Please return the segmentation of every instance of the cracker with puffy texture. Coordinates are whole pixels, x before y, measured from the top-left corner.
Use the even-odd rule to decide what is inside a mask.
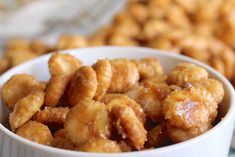
[[[202,82],[201,81],[201,85],[205,87],[207,90],[208,91],[210,92],[215,99],[215,100],[217,103],[221,103],[222,99],[223,101],[224,93],[225,93],[223,85],[218,80],[212,79],[208,79],[206,80]]]
[[[212,127],[212,124],[211,123],[207,123],[198,127],[194,128],[187,129],[183,129],[173,126],[168,123],[167,126],[167,131],[169,136],[172,141],[176,142],[176,143],[185,141],[195,137],[202,134],[208,130]]]
[[[98,84],[95,71],[90,67],[88,66],[82,66],[75,72],[68,86],[67,95],[68,102],[70,106],[73,106],[77,104],[82,101],[91,99],[95,96]]]
[[[208,79],[208,72],[203,68],[194,64],[190,63],[181,63],[177,65],[175,69],[172,70],[169,74],[167,78],[167,82],[170,84],[174,84],[182,87],[186,87],[189,86],[194,83],[197,83],[204,80]]]
[[[209,113],[204,104],[199,97],[199,95],[194,95],[196,94],[189,92],[191,91],[174,91],[169,95],[167,96],[163,103],[162,110],[165,119],[167,119],[171,125],[184,129],[186,129],[198,127],[205,124],[209,122]]]
[[[163,116],[161,110],[162,103],[163,101],[166,97],[168,95],[171,93],[170,87],[165,83],[146,83],[145,86],[137,86],[133,88],[133,89],[126,93],[126,95],[134,100],[141,105],[146,115],[146,116],[150,117],[152,121],[158,122],[162,120],[163,118]]]
[[[132,108],[132,109],[135,113],[138,119],[144,124],[145,124],[146,118],[146,116],[142,108],[140,107],[142,106],[130,98],[125,95],[117,94],[107,94],[102,98],[101,102],[103,99],[107,105],[107,106],[111,112],[112,107],[117,104],[120,104],[128,106]]]
[[[33,90],[35,89],[39,89],[43,88],[40,84],[33,76],[26,74],[17,74],[13,76],[3,85],[2,90],[2,98],[4,105],[6,105],[9,109],[13,110],[15,105],[17,101],[26,96]]]
[[[29,121],[23,125],[18,129],[17,128],[16,134],[31,141],[41,144],[50,145],[51,142],[53,138],[51,133],[48,127],[45,125],[41,123],[35,121],[31,121],[31,120]]]
[[[127,139],[131,142],[132,146],[136,148],[138,150],[140,150],[144,148],[145,141],[147,140],[147,135],[146,137],[147,132],[144,127],[135,114],[135,113],[132,109],[132,108],[121,104],[117,104],[112,106],[111,114],[115,117],[116,121],[115,125],[118,130],[121,135],[122,133],[122,135],[124,139],[126,135],[127,137]]]
[[[69,113],[69,108],[67,107],[57,107],[53,108],[49,107],[45,107],[44,110],[39,111],[34,115],[33,119],[36,121],[46,124],[52,124],[50,123],[59,124],[64,124],[64,122],[66,118],[68,111]]]
[[[102,97],[106,92],[110,86],[112,78],[112,70],[110,62],[107,60],[99,60],[93,65],[93,69],[95,70],[97,78],[98,85],[97,88],[96,93],[94,97],[95,100],[98,100],[102,98]]]
[[[69,76],[67,76],[63,74],[58,74],[56,75],[52,75],[48,83],[47,84],[45,94],[45,105],[49,107],[55,107],[57,106],[60,99],[64,94],[65,92],[65,90],[69,81]]]
[[[163,69],[160,63],[157,59],[149,58],[143,58],[145,59],[137,60],[133,60],[133,61],[137,67],[140,75],[140,78],[143,79],[158,77],[162,77],[163,73],[164,75]]]
[[[44,100],[44,92],[41,90],[34,90],[31,92],[25,97],[19,100],[15,105],[14,111],[10,113],[9,117],[9,121],[12,131],[14,131],[21,126],[26,122],[31,119],[36,112],[40,110],[40,108],[43,104]]]
[[[123,93],[128,91],[132,88],[138,83],[139,79],[139,73],[137,68],[135,64],[130,61],[126,59],[112,59],[114,60],[110,60],[111,65],[113,74],[111,84],[109,89],[108,92],[115,93]]]
[[[204,81],[203,81],[200,83],[195,84],[191,87],[185,88],[184,91],[191,91],[189,92],[193,95],[196,95],[198,100],[199,101],[204,104],[205,107],[208,112],[209,116],[209,121],[212,122],[214,121],[217,116],[218,110],[217,112],[218,107],[218,103],[222,100],[224,92],[222,85],[220,83],[213,79],[208,79]]]
[[[64,126],[67,133],[67,135],[66,135],[74,144],[78,145],[82,144],[86,142],[91,138],[108,137],[110,137],[111,133],[110,130],[111,128],[109,115],[107,107],[102,103],[91,100],[87,100],[81,102],[72,108],[70,110],[65,121],[65,122]]]
[[[81,61],[80,61],[75,57],[74,56],[69,54],[56,53],[52,55],[48,62],[50,74],[53,75],[61,74],[68,75],[68,76],[74,73],[81,65]]]

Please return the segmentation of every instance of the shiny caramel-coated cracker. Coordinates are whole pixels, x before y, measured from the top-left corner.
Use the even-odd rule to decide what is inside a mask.
[[[57,107],[53,108],[49,107],[45,107],[44,109],[39,111],[33,116],[33,120],[40,122],[44,124],[52,124],[50,123],[59,124],[64,124],[68,111],[69,113],[69,108],[67,107]]]
[[[140,104],[147,116],[151,118],[152,121],[158,122],[162,120],[163,118],[163,116],[161,110],[162,103],[166,96],[171,92],[170,88],[167,84],[163,83],[151,83],[149,84],[145,84],[145,88],[144,86],[137,86],[130,91],[126,93],[126,95],[134,100],[138,103]]]
[[[110,93],[106,93],[102,98],[100,101],[105,104],[107,105],[108,103],[114,99],[119,98],[123,96],[123,94]]]
[[[207,123],[198,127],[195,128],[183,129],[173,126],[168,123],[167,126],[167,131],[169,136],[172,141],[176,143],[185,141],[193,138],[202,134],[211,128],[212,128],[212,125],[209,123]]]
[[[198,127],[207,123],[208,123],[209,119],[209,114],[206,108],[204,103],[200,100],[199,96],[194,94],[189,91],[174,91],[169,95],[167,96],[163,103],[162,109],[162,113],[163,113],[165,119],[169,121],[170,124],[183,129],[186,129]]]
[[[163,69],[160,63],[157,59],[149,58],[143,58],[145,59],[137,60],[133,60],[133,61],[137,67],[140,75],[140,79],[144,79],[156,77],[161,77],[163,74]]]
[[[140,82],[140,86],[141,85],[145,87],[150,87],[150,86],[155,84],[166,83],[166,76],[164,75],[160,76],[159,76],[151,78],[145,79]]]
[[[40,110],[40,108],[43,104],[44,100],[44,92],[40,90],[34,90],[31,92],[26,96],[18,101],[17,102],[15,105],[14,111],[10,113],[9,117],[9,121],[12,131],[14,131],[21,126],[26,122],[31,119],[36,112]]]
[[[95,100],[98,100],[102,98],[102,97],[106,92],[110,86],[112,79],[112,70],[110,62],[107,60],[98,60],[92,67],[96,73],[97,80],[98,84],[95,96],[94,97]]]
[[[82,66],[75,72],[68,86],[67,95],[68,102],[70,106],[73,106],[77,104],[82,101],[91,99],[95,96],[97,89],[98,84],[96,74],[94,70],[91,67],[87,66]]]
[[[184,87],[190,85],[190,84],[199,82],[207,79],[208,77],[208,72],[203,68],[198,66],[191,63],[181,63],[177,65],[175,69],[170,72],[167,78],[167,82],[170,84],[173,84],[178,85]]]
[[[39,83],[33,76],[26,74],[17,74],[13,76],[3,85],[2,90],[2,98],[4,105],[6,105],[9,109],[13,110],[15,105],[17,101],[26,96],[33,90],[35,89],[39,89],[41,88]]]
[[[195,84],[191,87],[183,89],[186,91],[190,91],[192,95],[196,95],[197,96],[199,101],[204,104],[205,107],[208,112],[210,121],[213,122],[217,116],[218,102],[217,100],[222,100],[223,96],[224,95],[219,95],[221,96],[219,97],[215,97],[217,91],[220,94],[221,94],[219,90],[222,89],[222,94],[223,92],[223,88],[218,89],[218,91],[213,90],[211,91],[207,89],[209,85],[209,88],[213,88],[216,89],[217,82],[214,80],[213,82],[213,79],[207,79],[207,80],[200,82],[202,83]],[[213,85],[209,83],[213,83],[211,82],[216,83]],[[223,86],[218,86],[221,87]]]
[[[225,93],[223,85],[218,80],[212,79],[208,79],[204,81],[200,84],[203,86],[211,93],[217,103],[221,103],[221,102],[223,99]]]
[[[115,142],[117,141],[108,140],[110,139],[98,138],[94,138],[96,139],[91,139],[87,142],[81,146],[79,148],[80,151],[88,152],[105,153],[116,153],[121,152],[120,146]]]
[[[69,81],[69,76],[62,74],[58,74],[56,75],[52,75],[48,83],[47,84],[45,94],[45,103],[44,101],[45,106],[52,107],[53,107],[57,106],[60,99],[64,94],[65,92],[65,90]]]
[[[67,133],[67,135],[66,135],[74,144],[78,145],[82,144],[86,142],[91,138],[105,137],[109,137],[111,135],[110,128],[111,128],[110,123],[111,122],[108,113],[109,115],[108,110],[105,104],[91,100],[87,100],[79,103],[77,105],[70,109],[69,113],[67,115],[64,126]]]
[[[111,114],[116,118],[116,123],[115,125],[119,131],[119,132],[123,137],[123,138],[127,137],[127,138],[131,143],[137,150],[140,150],[144,148],[144,145],[147,139],[147,132],[144,127],[135,114],[135,112],[131,109],[133,108],[124,105],[118,104],[112,106]]]
[[[35,121],[31,121],[31,120],[21,126],[18,130],[17,128],[16,134],[31,141],[41,144],[47,145],[51,145],[50,144],[53,139],[52,135],[48,127],[45,125],[41,123]]]
[[[132,108],[132,109],[135,113],[138,119],[144,124],[145,124],[146,118],[146,116],[142,108],[140,107],[142,106],[130,98],[125,95],[119,94],[107,94],[102,98],[101,102],[103,100],[106,104],[109,110],[111,111],[112,107],[117,104],[121,104],[129,107]]]
[[[68,54],[56,53],[52,55],[48,62],[49,70],[51,75],[63,74],[66,75],[70,76],[72,74],[81,66],[81,61],[77,59],[77,58],[72,55]]]
[[[114,60],[110,60],[111,65],[113,74],[111,84],[109,89],[108,92],[115,93],[122,93],[126,92],[132,88],[134,87],[134,85],[138,83],[139,77],[139,73],[137,68],[135,64],[130,61],[126,59],[112,59]]]

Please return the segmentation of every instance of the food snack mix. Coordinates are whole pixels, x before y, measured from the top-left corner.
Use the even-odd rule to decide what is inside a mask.
[[[72,55],[57,52],[52,55],[48,62],[49,71],[51,76],[47,82],[41,82],[37,80],[32,76],[27,74],[17,74],[11,77],[2,87],[2,99],[5,106],[10,109],[9,120],[9,127],[13,132],[22,137],[37,143],[59,148],[64,149],[87,152],[108,153],[139,151],[147,149],[152,149],[184,141],[195,137],[205,132],[211,128],[220,120],[217,116],[218,112],[218,106],[224,98],[224,89],[222,84],[218,81],[209,77],[208,72],[203,68],[191,63],[180,63],[166,75],[161,64],[156,58],[144,58],[137,60],[124,58],[106,59],[98,60],[92,65],[83,65],[81,61]]]

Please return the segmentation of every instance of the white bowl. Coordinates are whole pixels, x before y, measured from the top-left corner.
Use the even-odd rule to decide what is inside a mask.
[[[215,126],[204,134],[190,140],[180,143],[160,148],[138,152],[120,153],[109,154],[95,153],[88,153],[75,151],[71,151],[54,148],[38,144],[20,137],[7,129],[4,125],[0,124],[0,131],[4,136],[4,140],[2,140],[2,144],[0,152],[1,157],[15,156],[22,157],[134,157],[148,157],[152,156],[161,157],[205,157],[227,157],[232,136],[235,113],[235,109],[234,90],[228,80],[209,66],[184,56],[160,52],[155,50],[144,48],[113,47],[98,47],[96,48],[89,48],[64,51],[72,54],[82,60],[84,64],[93,64],[97,59],[106,58],[120,58],[122,57],[135,59],[147,57],[151,57],[159,59],[163,66],[166,73],[173,68],[180,62],[190,62],[201,66],[208,70],[210,77],[215,78],[221,82],[222,82],[225,90],[225,97],[219,108],[220,116],[224,118]],[[10,70],[0,77],[0,87],[13,75],[19,73],[25,73],[34,75],[38,80],[49,80],[49,75],[47,63],[50,55],[45,55],[14,68]],[[0,122],[4,124],[7,122],[9,112],[1,102],[0,107]]]

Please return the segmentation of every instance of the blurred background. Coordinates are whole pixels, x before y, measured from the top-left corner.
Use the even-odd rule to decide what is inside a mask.
[[[76,34],[88,35],[95,32],[97,29],[103,25],[108,24],[111,20],[112,16],[119,10],[123,8],[126,2],[125,0],[114,1],[106,0],[92,0],[88,2],[87,0],[0,0],[0,41],[2,46],[8,39],[20,37],[20,38],[37,39],[43,40],[52,44],[56,43],[56,38],[61,34],[65,33]]]
[[[88,0],[0,0],[0,74],[4,73],[8,69],[43,54],[54,51],[66,49],[96,46],[110,45],[127,46],[141,46],[164,50],[170,53],[179,53],[194,58],[210,65],[224,75],[231,81],[235,83],[235,0]]]

